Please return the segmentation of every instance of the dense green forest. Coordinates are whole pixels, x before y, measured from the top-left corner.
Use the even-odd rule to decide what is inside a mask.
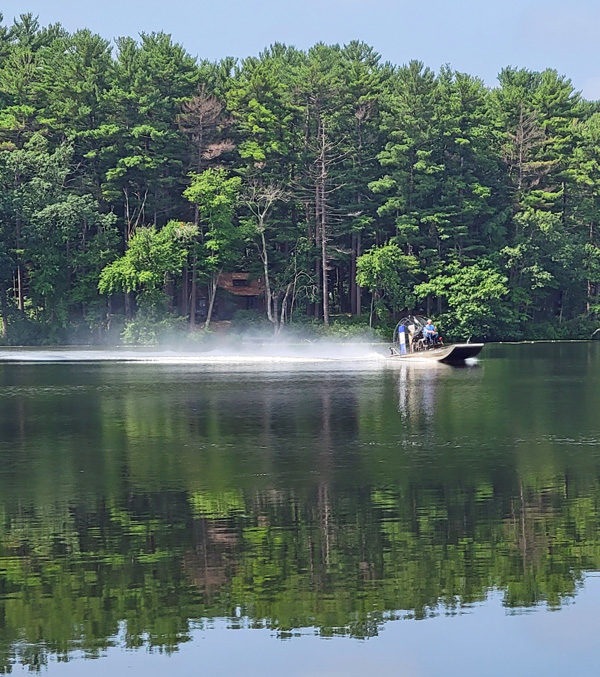
[[[278,331],[288,325],[387,324],[407,309],[432,314],[449,336],[487,338],[589,337],[598,326],[600,282],[600,114],[597,103],[584,100],[567,78],[553,70],[504,69],[492,89],[475,77],[443,67],[436,73],[416,60],[402,67],[383,62],[374,49],[357,41],[344,46],[317,44],[306,52],[276,43],[256,57],[209,62],[195,59],[166,34],[152,33],[110,42],[85,29],[70,34],[58,24],[42,27],[32,15],[23,15],[11,25],[0,23],[0,340],[6,343],[77,341],[146,341],[166,330],[208,330],[222,272],[247,272],[264,286],[264,323]]]

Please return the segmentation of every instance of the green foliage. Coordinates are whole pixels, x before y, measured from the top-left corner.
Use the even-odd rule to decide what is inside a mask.
[[[395,244],[389,244],[381,247],[376,247],[366,252],[357,261],[357,274],[356,278],[359,285],[366,288],[373,293],[377,292],[379,301],[385,300],[393,312],[413,305],[412,291],[414,276],[418,269],[418,261],[416,257],[403,254],[402,250]]]
[[[202,236],[201,259],[201,266],[206,273],[217,271],[234,262],[237,254],[236,247],[241,241],[241,234],[234,222],[236,199],[241,186],[241,177],[228,178],[227,173],[224,169],[210,169],[198,174],[191,174],[191,185],[184,191],[184,196],[199,208],[199,222]]]
[[[135,318],[127,323],[121,335],[123,343],[132,345],[151,346],[155,345],[180,342],[185,328],[185,319],[166,312],[165,308],[160,306],[155,300],[151,308],[144,307],[139,310]]]
[[[20,311],[26,312],[30,318],[44,324],[53,332],[68,325],[70,308],[76,304],[84,304],[91,307],[99,302],[96,289],[98,275],[102,267],[113,258],[116,244],[115,220],[113,214],[102,214],[96,201],[89,195],[78,195],[69,191],[65,184],[72,164],[72,149],[63,143],[52,151],[47,140],[39,133],[34,135],[19,149],[0,151],[0,241],[5,252],[0,269],[0,287],[5,290],[14,285],[14,277],[21,278],[21,287],[16,289],[16,301]],[[27,300],[22,290],[27,283]]]
[[[102,294],[113,294],[118,291],[128,292],[139,291],[142,299],[147,299],[146,303],[153,305],[162,288],[167,281],[169,275],[176,276],[180,274],[197,231],[196,227],[190,224],[172,221],[159,230],[153,227],[139,228],[129,242],[126,253],[103,270],[100,276],[98,287]]]
[[[237,310],[233,316],[231,325],[233,333],[243,333],[249,330],[261,330],[263,331],[272,329],[271,325],[265,317],[251,310]]]
[[[136,295],[166,294],[169,308],[195,325],[192,300],[206,295],[212,308],[217,297],[220,272],[244,271],[265,279],[267,315],[277,329],[305,315],[318,321],[326,316],[375,314],[381,324],[403,309],[425,312],[435,308],[466,333],[483,311],[450,305],[450,299],[465,299],[439,280],[455,276],[455,266],[469,268],[489,260],[507,280],[508,292],[492,302],[502,319],[485,329],[488,336],[519,336],[535,325],[543,335],[563,335],[563,324],[584,316],[593,326],[600,316],[600,118],[595,106],[582,100],[569,79],[552,70],[502,69],[496,88],[486,88],[478,78],[443,67],[437,74],[417,60],[399,68],[383,62],[373,48],[356,40],[345,46],[318,44],[304,52],[277,42],[256,57],[218,62],[197,61],[163,32],[116,39],[115,47],[86,28],[70,33],[58,25],[42,27],[33,15],[25,15],[0,30],[0,299],[5,299],[3,331],[10,333],[14,306],[49,339],[71,328],[87,326],[98,341],[112,311],[105,294],[127,293],[127,314],[134,309]],[[176,251],[155,239],[174,220],[199,226],[189,245]],[[260,218],[256,208],[265,192],[278,194]],[[152,262],[133,261],[152,249]]]
[[[466,267],[461,267],[457,264],[450,265],[445,273],[415,287],[415,293],[420,299],[430,295],[443,299],[447,304],[448,310],[443,319],[446,333],[450,336],[464,340],[472,338],[480,339],[501,337],[510,327],[511,316],[506,316],[502,301],[509,291],[507,285],[508,279],[490,262],[483,261]]]
[[[169,312],[168,305],[169,299],[163,288],[169,281],[180,275],[197,232],[197,228],[190,224],[171,221],[159,231],[152,227],[139,228],[129,242],[126,253],[103,270],[100,275],[98,286],[100,293],[110,295],[120,291],[128,293],[136,291],[139,310],[135,318],[127,323],[122,334],[123,342],[129,344],[154,345],[172,336],[185,326],[185,321]]]

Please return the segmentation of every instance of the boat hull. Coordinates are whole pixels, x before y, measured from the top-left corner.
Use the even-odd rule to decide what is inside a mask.
[[[477,356],[481,351],[484,345],[483,343],[471,343],[467,344],[459,344],[404,354],[404,355],[394,352],[391,357],[394,359],[424,359],[431,360],[448,364],[462,364],[468,359]]]

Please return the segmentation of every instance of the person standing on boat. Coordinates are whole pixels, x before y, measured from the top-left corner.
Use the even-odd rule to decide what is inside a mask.
[[[438,333],[436,328],[433,324],[431,319],[428,319],[426,324],[423,330],[424,336],[428,343],[435,345],[438,339]]]

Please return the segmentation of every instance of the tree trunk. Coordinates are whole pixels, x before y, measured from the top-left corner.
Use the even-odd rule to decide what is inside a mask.
[[[361,232],[359,231],[353,239],[353,263],[354,269],[352,277],[351,284],[354,296],[354,307],[353,312],[357,317],[361,315],[361,289],[356,280],[356,262],[361,254]],[[362,174],[362,161],[363,135],[361,118],[357,115],[358,151],[357,162],[359,170]],[[357,196],[357,202],[359,209],[362,202],[362,193],[358,189]]]
[[[112,296],[108,296],[107,302],[106,319],[106,332],[110,331],[112,319]]]
[[[167,311],[172,314],[174,310],[174,301],[176,297],[174,284],[173,280],[170,275],[166,274],[163,286],[163,293],[165,294],[167,301]]]
[[[319,251],[321,241],[320,210],[320,193],[318,185],[315,185],[315,245]],[[320,290],[322,285],[322,275],[321,258],[318,254],[315,263],[315,274],[317,285],[317,289]],[[320,319],[321,317],[321,304],[316,300],[315,300],[313,313],[315,318]]]
[[[559,325],[561,325],[563,320],[564,302],[565,293],[563,289],[559,293],[559,301],[558,299],[559,307]]]
[[[19,258],[17,265],[17,305],[19,310],[24,311],[23,287],[22,276],[22,271],[20,259],[20,254],[18,254]]]
[[[357,317],[361,317],[362,295],[362,289],[354,279],[355,286],[356,302],[356,313]],[[360,231],[357,235],[357,239],[356,258],[358,259],[361,255],[362,251],[361,246],[362,237]]]
[[[7,311],[6,302],[6,291],[4,288],[0,288],[0,313],[1,317],[0,322],[0,336],[2,339],[6,339],[8,334]]]
[[[329,300],[328,277],[328,267],[327,250],[326,225],[323,221],[322,226],[321,246],[322,274],[323,305],[323,322],[327,327],[329,324]]]
[[[593,296],[594,291],[592,281],[588,279],[587,282],[587,288],[586,311],[587,316],[591,316],[591,306],[590,301]],[[594,228],[593,223],[590,223],[589,228],[589,241],[593,246],[594,242]],[[597,290],[597,283],[596,288]]]
[[[326,144],[325,125],[322,119],[319,119],[320,135],[320,157],[319,161],[320,167],[319,187],[320,197],[320,219],[321,241],[322,281],[323,315],[323,322],[327,327],[329,324],[329,300],[328,277],[327,235],[326,200],[326,182],[327,176],[326,153]]]
[[[182,282],[180,293],[179,310],[179,316],[188,316],[189,310],[189,291],[188,287],[189,279],[189,271],[187,263],[186,263],[183,269]]]
[[[271,323],[276,324],[277,320],[273,313],[273,301],[274,301],[271,290],[268,263],[268,253],[264,233],[263,224],[260,224],[261,244],[262,249],[261,256],[265,281],[265,289],[266,303],[267,317]]]
[[[189,330],[194,332],[196,324],[197,287],[197,253],[194,251],[192,266],[191,294],[190,303]]]
[[[17,306],[20,311],[24,311],[23,279],[21,261],[21,232],[20,217],[17,213],[16,235],[17,263]]]
[[[217,272],[212,274],[208,287],[208,294],[209,300],[206,320],[204,326],[205,330],[209,328],[211,322],[214,304],[216,296],[221,270]]]
[[[273,313],[274,321],[273,323],[274,333],[277,334],[279,329],[279,299],[277,295],[273,295]]]
[[[132,298],[130,292],[124,292],[124,296],[125,318],[127,322],[131,321],[132,317]]]
[[[17,262],[17,306],[20,312],[24,310],[23,278],[23,276],[21,261],[21,216],[19,211],[16,212],[16,246],[17,254],[16,252]],[[15,178],[15,187],[19,187],[20,183],[19,178]]]
[[[356,253],[357,249],[357,233],[353,232],[351,240],[351,254],[350,277],[349,283],[350,293],[350,310],[352,315],[357,315],[357,288],[356,279],[357,267],[356,265],[357,257]]]
[[[281,331],[286,321],[287,317],[287,306],[289,297],[294,285],[293,283],[289,283],[286,288],[286,290],[281,306],[281,310],[279,322],[277,329],[277,334]]]

